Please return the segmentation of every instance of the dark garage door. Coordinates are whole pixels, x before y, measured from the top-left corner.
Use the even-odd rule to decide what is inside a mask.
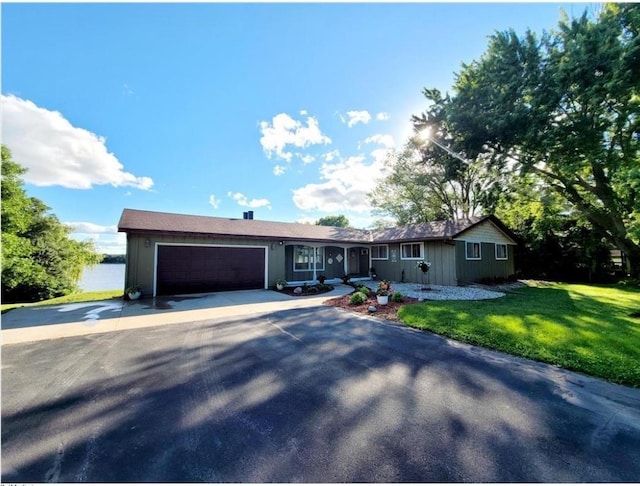
[[[265,282],[265,251],[261,248],[223,247],[172,246],[160,245],[158,249],[157,270],[157,295],[169,295],[227,290],[256,289],[264,288]]]

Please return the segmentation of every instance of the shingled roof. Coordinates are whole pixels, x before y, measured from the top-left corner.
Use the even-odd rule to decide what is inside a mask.
[[[487,215],[480,217],[473,217],[456,221],[449,220],[415,224],[389,228],[374,231],[373,240],[382,243],[415,240],[434,240],[451,239],[457,236],[461,233],[489,218]]]
[[[298,223],[287,223],[248,219],[222,218],[128,209],[124,209],[118,225],[119,232],[152,232],[211,235],[295,240],[300,241],[335,241],[366,244],[424,240],[445,240],[452,239],[487,219],[489,219],[512,238],[511,232],[496,218],[492,216],[475,217],[457,221],[438,221],[384,229],[370,230],[322,226]]]
[[[122,232],[152,232],[217,235],[223,236],[269,238],[311,241],[339,241],[357,243],[371,243],[371,231],[364,230],[313,225],[309,224],[276,222],[250,219],[236,219],[178,214],[128,209],[124,209],[117,229]]]

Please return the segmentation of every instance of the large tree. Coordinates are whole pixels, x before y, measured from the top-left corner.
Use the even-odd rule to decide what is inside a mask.
[[[42,300],[67,294],[75,291],[83,269],[86,265],[100,263],[101,256],[95,252],[91,242],[78,242],[68,237],[72,229],[60,223],[56,216],[49,214],[49,208],[39,199],[27,196],[21,177],[25,173],[25,169],[11,159],[11,153],[7,147],[1,146],[2,165],[1,208],[2,249],[2,302],[26,302]]]
[[[471,153],[466,149],[464,135],[455,131],[445,118],[451,99],[435,89],[426,89],[422,92],[430,104],[426,112],[413,118],[415,134],[402,148],[389,156],[387,173],[370,195],[375,215],[391,217],[397,224],[419,223],[442,219],[462,219],[482,213],[492,212],[498,198],[503,177],[497,167],[486,163],[487,153],[475,151]]]
[[[456,132],[464,134],[468,152],[487,152],[493,161],[522,172],[535,174],[583,216],[593,227],[627,255],[633,276],[640,275],[640,4],[606,4],[594,20],[585,15],[576,19],[562,18],[557,30],[539,37],[529,31],[520,37],[513,31],[498,33],[491,37],[487,51],[479,60],[464,66],[455,83],[454,94],[447,105],[446,121]]]

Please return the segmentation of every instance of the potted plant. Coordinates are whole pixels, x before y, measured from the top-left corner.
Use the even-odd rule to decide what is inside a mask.
[[[125,291],[126,294],[130,300],[136,300],[140,298],[142,294],[142,289],[140,285],[136,284],[126,288]]]
[[[378,285],[378,290],[377,288],[376,295],[377,301],[379,305],[384,305],[388,304],[389,295],[393,293],[390,282],[385,280],[381,280]]]
[[[344,284],[348,284],[351,277],[347,274],[345,274],[345,275],[341,277]]]
[[[374,267],[371,267],[370,270],[370,278],[375,280],[377,277],[376,271]]]
[[[282,291],[286,286],[287,285],[287,281],[283,279],[278,279],[276,282],[276,287],[278,291]]]
[[[324,285],[325,279],[326,281],[326,276],[324,275],[319,275],[317,278],[318,282],[322,285]]]

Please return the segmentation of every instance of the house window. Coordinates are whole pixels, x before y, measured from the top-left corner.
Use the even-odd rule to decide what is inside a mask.
[[[371,247],[371,259],[374,260],[388,260],[388,245],[375,245]]]
[[[315,261],[314,258],[314,248],[312,247],[299,245],[295,247],[294,254],[294,271],[313,271],[314,267],[314,261],[317,262],[316,270],[324,270],[324,247],[315,248]]]
[[[466,242],[466,260],[481,260],[481,244],[478,242]]]
[[[508,258],[507,244],[500,244],[496,243],[495,246],[495,256],[496,260],[507,260]]]
[[[422,245],[421,243],[407,243],[401,245],[401,259],[406,260],[418,260],[423,258]]]

